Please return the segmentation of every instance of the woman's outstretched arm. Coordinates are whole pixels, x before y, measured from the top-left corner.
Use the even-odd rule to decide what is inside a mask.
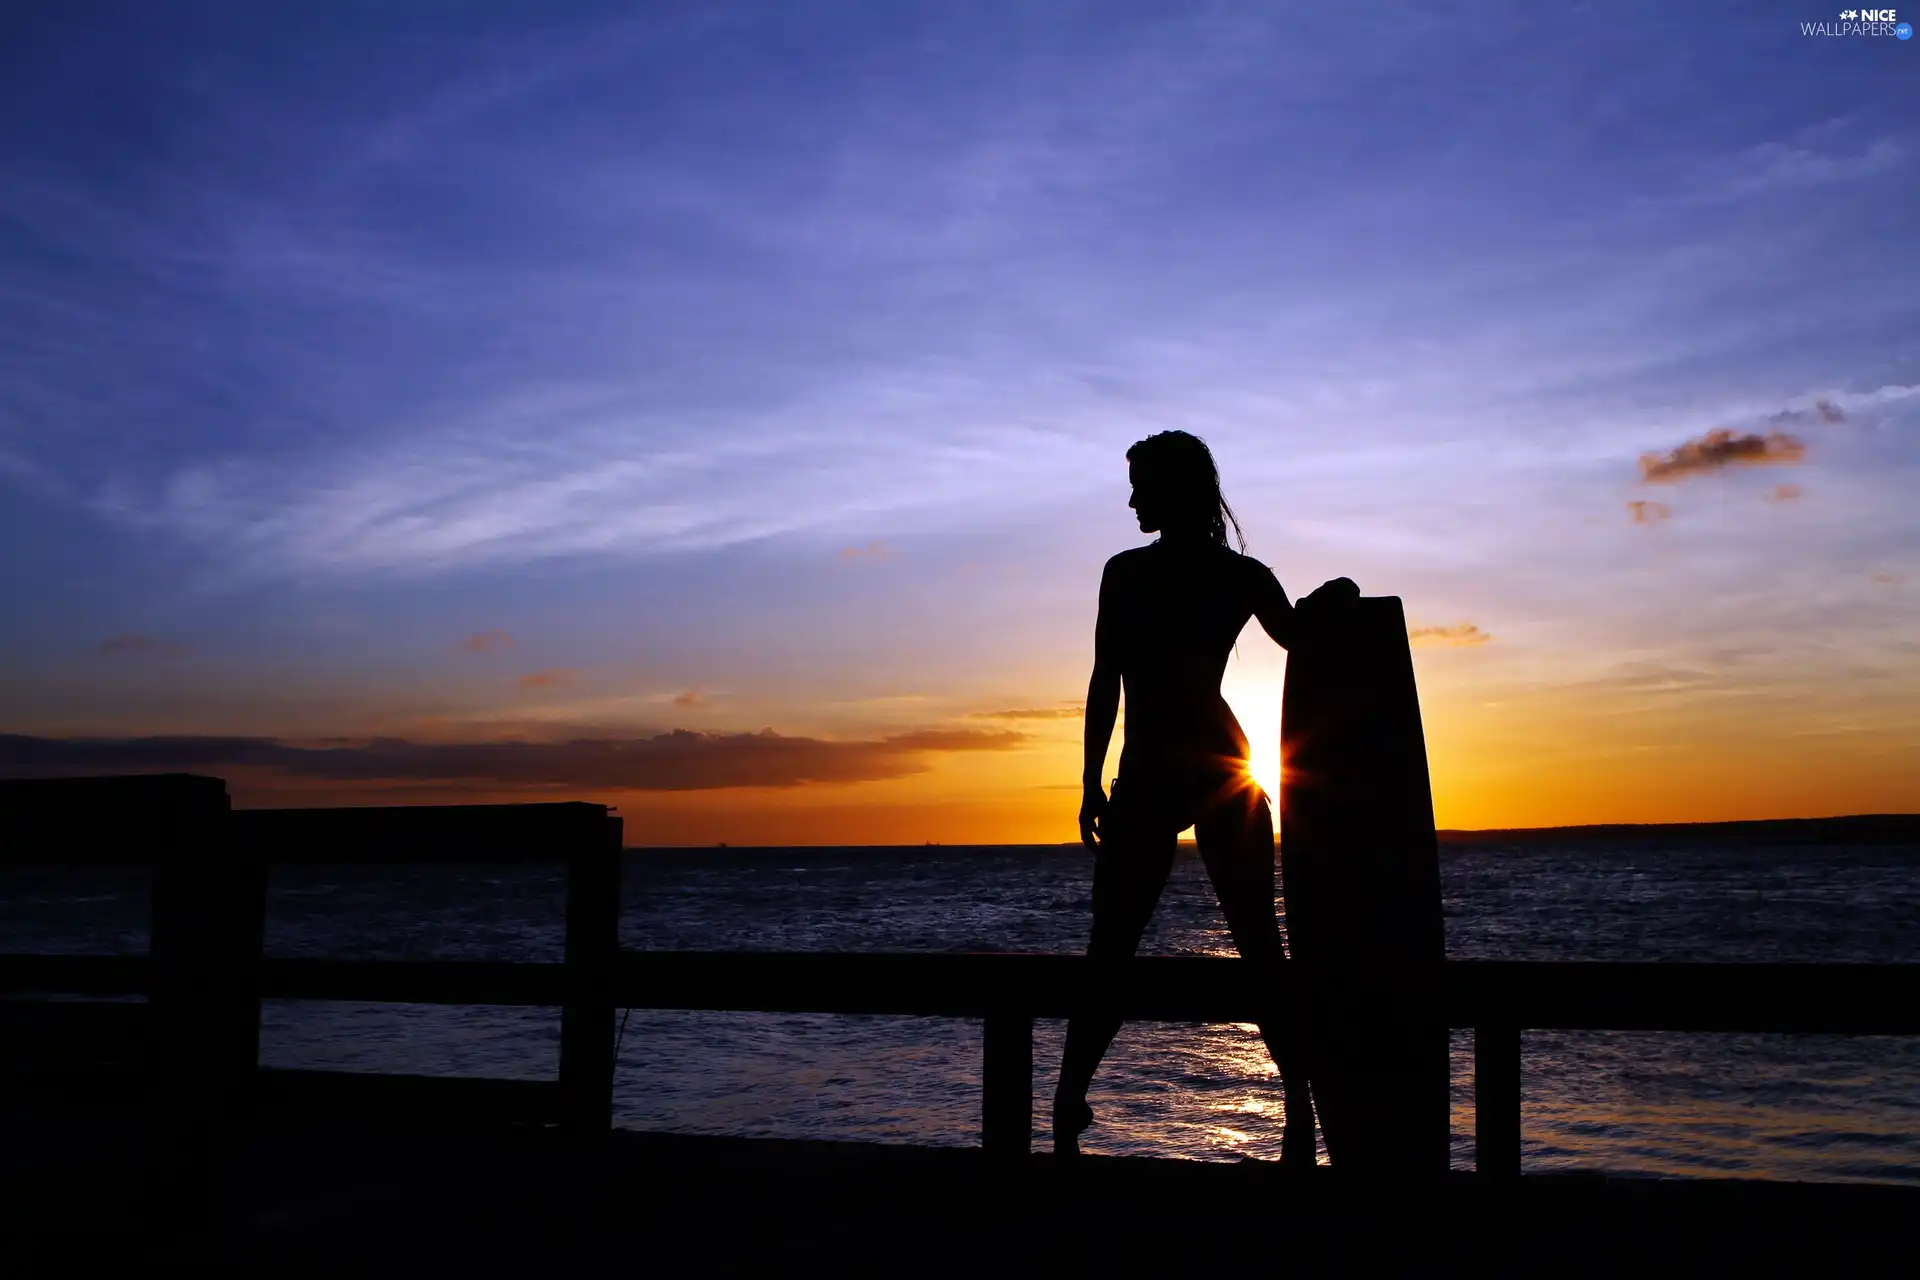
[[[1292,648],[1296,623],[1295,609],[1271,569],[1257,561],[1248,560],[1252,582],[1252,611],[1268,635],[1283,648]]]
[[[1103,576],[1095,638],[1095,657],[1086,700],[1084,733],[1083,800],[1079,816],[1080,837],[1090,850],[1098,846],[1099,822],[1105,811],[1107,798],[1103,788],[1102,774],[1120,702],[1121,678],[1112,637],[1111,585],[1114,569],[1110,562]]]
[[[1358,597],[1360,588],[1350,579],[1343,577],[1328,581],[1300,601],[1297,606],[1290,603],[1285,592],[1270,569],[1256,561],[1250,561],[1253,567],[1253,612],[1269,636],[1284,648],[1292,648],[1299,626],[1299,610],[1321,607],[1331,602],[1348,602]]]

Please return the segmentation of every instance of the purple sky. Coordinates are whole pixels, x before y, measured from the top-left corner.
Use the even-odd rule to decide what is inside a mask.
[[[1575,5],[406,5],[10,5],[0,23],[0,538],[0,731],[42,737],[223,733],[277,738],[759,731],[863,741],[984,724],[983,712],[1065,706],[1082,692],[1100,562],[1132,543],[1122,453],[1143,434],[1181,426],[1213,444],[1251,545],[1296,595],[1343,573],[1461,643],[1421,651],[1439,786],[1491,796],[1547,722],[1646,705],[1651,749],[1768,740],[1920,765],[1920,312],[1920,51],[1912,40],[1802,37],[1815,4]],[[1238,688],[1270,702],[1278,657],[1249,638]],[[1072,782],[1071,720],[1029,732]]]

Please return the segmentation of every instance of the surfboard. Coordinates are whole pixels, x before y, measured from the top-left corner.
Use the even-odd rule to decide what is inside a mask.
[[[1448,1036],[1442,1005],[1444,942],[1436,837],[1424,737],[1404,612],[1398,597],[1363,597],[1355,600],[1318,602],[1300,611],[1288,662],[1282,705],[1281,872],[1289,948],[1303,1007],[1307,1067],[1313,1099],[1333,1167],[1367,1172],[1440,1176],[1449,1164]]]

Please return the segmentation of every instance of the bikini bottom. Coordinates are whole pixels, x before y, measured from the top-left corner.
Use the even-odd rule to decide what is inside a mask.
[[[1262,794],[1245,767],[1245,762],[1228,757],[1203,757],[1197,760],[1132,766],[1123,756],[1119,776],[1114,783],[1108,807],[1118,826],[1126,825],[1149,837],[1174,835],[1213,816],[1240,818]]]

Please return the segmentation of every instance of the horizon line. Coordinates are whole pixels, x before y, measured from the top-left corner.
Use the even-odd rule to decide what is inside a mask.
[[[1912,843],[1920,843],[1920,812],[1850,814],[1791,818],[1745,819],[1687,822],[1569,824],[1560,826],[1469,829],[1436,829],[1436,838],[1442,843],[1510,837],[1626,834],[1712,830],[1729,834],[1783,832],[1834,824],[1863,828],[1852,835],[1905,835]],[[736,844],[729,842],[693,844],[624,845],[625,852],[726,850],[732,852],[817,849],[913,850],[930,848],[989,849],[1082,848],[1080,840],[1039,842],[967,842]],[[1195,840],[1184,838],[1176,842],[1181,846],[1195,846]]]

